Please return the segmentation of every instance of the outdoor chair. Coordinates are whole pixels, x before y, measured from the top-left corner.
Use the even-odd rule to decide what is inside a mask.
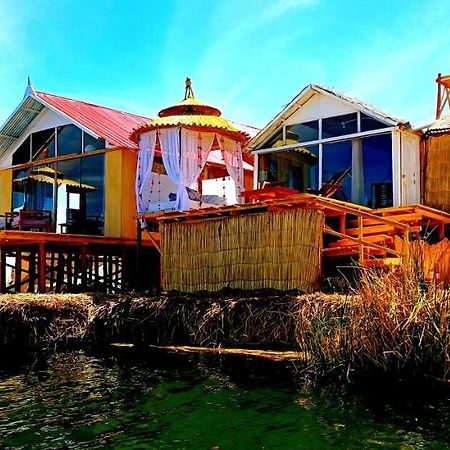
[[[23,210],[23,209],[19,211],[5,212],[5,221],[6,229],[26,231],[24,230],[33,231],[44,231],[51,232],[51,211],[47,210]]]
[[[309,193],[317,195],[328,198],[330,198],[334,195],[339,192],[343,198],[344,201],[348,201],[343,190],[343,182],[346,177],[351,173],[351,167],[350,167],[333,175],[327,182],[323,183],[322,187],[318,190],[313,190],[309,189],[308,192]]]

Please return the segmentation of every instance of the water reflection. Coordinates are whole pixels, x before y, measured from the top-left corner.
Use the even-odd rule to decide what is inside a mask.
[[[222,359],[215,365],[202,358],[153,356],[143,363],[142,358],[95,357],[76,352],[53,355],[28,361],[18,367],[0,371],[0,448],[122,448],[181,449],[348,449],[374,448],[387,449],[447,449],[450,435],[446,429],[449,401],[441,398],[413,401],[397,399],[399,403],[383,400],[377,392],[369,396],[332,388],[298,387],[279,365]]]

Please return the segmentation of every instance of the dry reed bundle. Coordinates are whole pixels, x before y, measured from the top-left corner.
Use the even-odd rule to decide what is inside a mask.
[[[450,134],[437,137],[430,137],[427,141],[427,162],[425,172],[425,191],[424,196],[425,204],[431,207],[445,211],[450,213]]]
[[[311,292],[320,274],[323,215],[318,211],[298,209],[280,212],[270,212],[189,223],[190,222],[161,224],[161,243],[164,286],[166,290],[180,290],[185,292],[208,291],[216,291],[225,287],[248,290],[254,289],[269,288],[288,290],[299,289],[305,292]]]
[[[251,297],[237,292],[232,295],[221,292],[218,296],[211,295],[203,297],[192,295],[172,295],[168,297],[139,298],[133,297],[124,297],[118,301],[111,301],[100,306],[93,321],[92,328],[96,339],[108,342],[112,340],[128,341],[140,346],[149,344],[162,345],[181,345],[210,346],[224,345],[233,347],[245,345],[257,345],[263,347],[286,346],[295,347],[296,307],[297,294],[266,291],[262,294],[253,292]]]
[[[52,347],[82,341],[88,329],[90,321],[94,314],[95,309],[91,296],[79,294],[72,295],[66,294],[14,294],[14,295],[0,295],[0,345],[10,345],[32,347]]]

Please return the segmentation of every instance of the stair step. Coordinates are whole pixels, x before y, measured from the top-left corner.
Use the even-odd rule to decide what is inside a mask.
[[[419,221],[423,218],[422,214],[412,213],[407,214],[394,214],[384,217],[384,218],[398,222],[407,224],[414,223]],[[380,225],[385,224],[379,220],[374,218],[375,219],[363,219],[363,226]],[[358,220],[351,220],[350,223],[355,226],[358,226]]]
[[[378,259],[365,259],[362,261],[362,265],[366,267],[381,267],[396,266],[401,264],[402,260],[401,258],[382,258]]]
[[[371,243],[393,244],[393,237],[385,234],[377,234],[373,235],[364,237],[364,241]],[[338,240],[334,242],[329,243],[330,248],[336,247],[351,246],[358,245],[358,243],[353,240],[344,238]]]
[[[377,226],[363,227],[362,232],[363,235],[376,234],[394,233],[396,230],[395,226],[389,225],[381,225]],[[346,230],[346,234],[352,236],[358,236],[359,232],[359,228],[351,228]]]
[[[323,255],[328,257],[332,257],[351,256],[358,255],[359,251],[359,247],[357,243],[355,246],[348,246],[329,248],[324,248],[322,251]],[[364,255],[379,256],[385,256],[386,251],[380,249],[376,249],[367,247],[364,247]]]

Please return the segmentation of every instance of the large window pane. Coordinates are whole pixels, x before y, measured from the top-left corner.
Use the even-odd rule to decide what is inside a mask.
[[[392,151],[391,134],[386,134],[362,139],[362,146],[364,170],[363,169],[364,179],[364,188],[366,201],[366,205],[374,208],[385,207],[393,206],[392,181]]]
[[[267,141],[265,143],[262,147],[263,148],[275,148],[284,145],[283,138],[283,134],[281,129],[279,132],[278,132],[271,138]]]
[[[104,196],[105,174],[104,166],[105,164],[105,156],[102,154],[81,159],[81,183],[86,186],[86,234],[97,234],[102,235],[104,231]]]
[[[336,143],[323,145],[323,156],[322,165],[323,169],[322,180],[323,184],[335,182],[347,169],[352,167],[352,144],[350,140]],[[350,175],[346,175],[342,181],[342,191],[337,193],[336,196],[346,200],[350,201],[351,197],[351,179]]]
[[[76,154],[81,153],[81,137],[82,131],[77,127],[73,125],[66,125],[58,127],[58,156],[70,154]]]
[[[302,192],[310,188],[317,189],[318,171],[318,146],[312,147],[299,147],[298,149],[286,151],[265,155],[259,155],[258,162],[259,166],[258,169],[259,185],[285,186]]]
[[[23,170],[14,171],[13,176],[13,210],[17,211],[21,209],[28,210],[47,210],[51,212],[53,208],[53,189],[55,172],[53,166],[50,165],[34,166],[25,171]]]
[[[388,127],[390,126],[366,114],[362,113],[361,114],[361,131],[369,131]]]
[[[27,137],[26,139],[13,154],[12,159],[12,165],[16,165],[26,163],[30,161],[30,137]]]
[[[329,138],[341,136],[350,134],[357,133],[357,113],[352,113],[350,114],[343,115],[322,119],[322,138]]]
[[[84,134],[84,151],[87,152],[103,149],[104,149],[106,144],[104,139],[97,139],[87,133],[83,132]]]
[[[40,160],[55,156],[55,128],[40,131],[32,134],[32,160]]]
[[[71,160],[58,162],[58,179],[57,224],[57,232],[65,232],[73,234],[79,234],[83,233],[85,213],[85,191],[81,189],[81,158]]]
[[[317,140],[319,139],[319,124],[318,120],[308,122],[286,126],[286,145],[293,144],[300,142],[305,142]]]

